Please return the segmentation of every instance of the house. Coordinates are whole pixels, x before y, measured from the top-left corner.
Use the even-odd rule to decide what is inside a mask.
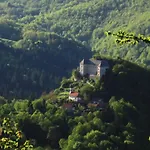
[[[109,69],[109,65],[107,60],[98,60],[94,59],[90,58],[92,59],[83,59],[80,63],[79,67],[79,71],[82,76],[87,75],[89,75],[90,78],[94,78],[96,77],[100,78],[104,75],[105,75],[106,70]]]
[[[67,110],[72,111],[73,109],[73,104],[71,103],[65,103],[64,105],[63,103],[63,108]]]
[[[81,101],[81,99],[78,92],[73,92],[69,94],[69,100],[75,101],[76,102]]]
[[[99,99],[100,100],[96,99],[92,99],[94,100],[89,103],[88,104],[88,108],[96,108],[100,110],[104,110],[106,107],[106,103],[103,102],[103,100]]]
[[[69,99],[70,100],[75,101],[73,102],[77,102],[81,101],[81,97],[79,96],[79,92],[73,92],[72,88],[70,88]]]

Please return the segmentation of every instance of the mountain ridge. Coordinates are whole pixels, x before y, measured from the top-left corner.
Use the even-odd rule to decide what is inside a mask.
[[[2,18],[11,19],[16,21],[21,27],[21,36],[29,30],[41,31],[48,32],[54,32],[61,36],[69,38],[80,42],[87,47],[91,49],[95,52],[98,52],[102,55],[108,56],[112,56],[116,58],[119,56],[124,59],[136,62],[138,64],[146,66],[144,67],[149,67],[148,59],[150,59],[149,48],[147,45],[142,46],[138,45],[134,47],[130,46],[120,47],[115,45],[113,38],[109,38],[104,35],[105,31],[114,31],[124,30],[129,32],[133,32],[139,34],[150,35],[149,20],[150,15],[149,10],[150,2],[145,0],[131,1],[126,1],[118,0],[114,1],[110,0],[106,1],[91,0],[83,1],[78,0],[70,1],[62,0],[64,1],[39,1],[38,3],[31,1],[28,4],[26,0],[22,1],[17,1],[9,0],[0,4],[4,5],[1,10],[0,13],[4,15],[0,17]],[[16,5],[18,9],[8,4]],[[21,9],[22,11],[22,15],[18,15]],[[108,51],[104,51],[105,48]],[[30,6],[34,6],[33,8]],[[41,8],[38,6],[42,6]]]

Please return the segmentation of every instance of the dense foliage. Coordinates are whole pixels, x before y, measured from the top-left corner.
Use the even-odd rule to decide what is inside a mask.
[[[28,35],[32,35],[34,34],[29,34],[30,30],[39,31],[54,32],[61,36],[64,36],[82,42],[85,46],[90,47],[93,51],[97,51],[104,55],[116,57],[120,56],[128,60],[131,60],[139,64],[149,66],[150,53],[147,45],[140,44],[135,46],[122,46],[118,47],[113,41],[110,37],[106,37],[104,33],[106,31],[112,31],[114,32],[120,30],[131,31],[138,34],[149,35],[150,33],[150,27],[149,18],[150,14],[149,10],[150,2],[146,0],[132,0],[128,1],[118,0],[106,0],[108,1],[100,0],[47,0],[9,0],[3,0],[0,4],[0,15],[1,13],[0,22],[0,37],[10,39],[17,41],[22,39],[22,36]]]
[[[71,78],[62,80],[60,88],[50,92],[50,93],[32,101],[28,100],[12,100],[10,104],[5,98],[1,97],[0,100],[1,103],[0,108],[0,117],[10,117],[16,122],[24,135],[32,144],[34,148],[32,149],[51,149],[74,150],[92,149],[93,150],[124,150],[140,150],[142,149],[149,150],[150,146],[148,139],[150,132],[149,127],[150,123],[148,118],[150,114],[149,107],[150,103],[149,102],[149,81],[150,71],[142,68],[132,63],[126,61],[120,60],[115,61],[109,60],[111,68],[102,79],[93,81],[86,78],[79,77],[77,81],[74,81],[75,75],[75,71],[73,71]],[[80,91],[84,99],[84,103],[76,103],[68,101],[69,91],[69,87],[73,87],[76,91]],[[99,108],[93,107],[87,107],[94,97],[99,97],[107,104],[104,110],[99,111]],[[64,106],[72,103],[73,107],[72,109]]]
[[[49,0],[41,0],[37,1],[29,0],[4,0],[0,2],[0,39],[1,43],[9,47],[9,48],[1,46],[0,49],[3,49],[1,56],[0,63],[4,68],[0,70],[4,74],[0,81],[1,87],[0,94],[6,96],[23,98],[28,97],[32,98],[39,96],[43,92],[49,92],[49,90],[55,88],[58,84],[63,76],[66,76],[77,64],[82,58],[90,56],[89,50],[88,50],[81,45],[83,45],[94,51],[100,52],[100,54],[108,56],[119,57],[135,62],[146,67],[149,67],[149,49],[148,45],[139,44],[134,47],[130,45],[122,46],[116,46],[113,39],[111,37],[107,37],[104,33],[106,31],[110,31],[114,32],[122,29],[134,32],[148,35],[150,31],[149,28],[149,7],[150,2],[145,0],[135,1],[110,0],[106,1],[100,0],[86,0],[81,1],[77,0]],[[8,55],[8,53],[6,49],[13,49],[13,52]],[[13,64],[13,68],[8,69],[9,62]],[[32,87],[27,90],[26,86]],[[17,52],[22,50],[26,52]]]
[[[116,37],[117,39],[116,38],[116,43],[121,44],[125,44],[126,43],[135,45],[133,44],[137,44],[141,42],[146,43],[150,43],[150,37],[147,37],[143,35],[139,34],[140,35],[136,35],[133,33],[127,33],[123,31],[118,31],[117,33],[113,33],[110,31],[106,32],[107,35],[111,35]]]
[[[14,48],[6,46],[6,44],[0,43],[0,72],[1,76],[0,83],[0,95],[4,96],[8,98],[29,98],[31,99],[40,96],[44,92],[48,92],[59,85],[62,77],[67,76],[71,74],[71,70],[78,65],[80,60],[90,56],[90,52],[85,48],[81,45],[75,42],[62,38],[55,34],[46,33],[42,32],[37,33],[35,32],[31,32],[39,35],[36,36],[37,40],[29,39],[29,37],[19,41],[15,44],[20,48]]]
[[[129,32],[135,32],[135,35],[128,35],[131,39],[138,38],[142,39],[144,35],[150,34],[149,18],[150,14],[149,9],[150,2],[146,0],[132,0],[128,1],[118,0],[37,0],[2,0],[0,3],[0,72],[1,76],[0,83],[0,110],[0,148],[8,150],[12,149],[55,150],[140,150],[150,150],[150,144],[149,140],[150,130],[149,128],[150,124],[149,118],[150,112],[149,108],[150,104],[149,88],[150,78],[150,71],[145,69],[150,67],[150,54],[149,45],[144,43],[133,45],[116,46],[113,37],[106,37],[104,31],[111,31],[116,34],[120,29]],[[118,60],[109,59],[110,68],[102,79],[93,81],[85,77],[81,77],[77,70],[74,69],[71,76],[71,70],[79,65],[80,60],[91,56],[90,48],[104,56],[109,56],[118,58]],[[79,92],[81,97],[84,101],[80,103],[68,101],[69,91],[73,87],[75,91]],[[104,102],[104,107],[97,107],[92,100],[98,98]],[[117,36],[122,39],[126,32],[120,32]],[[63,76],[70,77],[69,79],[65,78],[61,81]],[[60,82],[60,87],[54,90]],[[133,63],[123,60],[124,59],[132,61]],[[140,32],[143,36],[137,36]],[[99,54],[94,56],[100,58]],[[145,68],[135,65],[139,64]]]
[[[23,134],[18,128],[18,124],[16,123],[12,120],[8,118],[4,118],[2,121],[1,127],[0,142],[0,149],[6,150],[13,149],[15,150],[18,149],[22,150],[31,149],[33,148],[33,145],[29,142],[31,141],[26,140]]]

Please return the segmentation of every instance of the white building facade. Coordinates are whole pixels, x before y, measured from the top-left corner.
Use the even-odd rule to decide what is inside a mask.
[[[80,63],[80,66],[79,71],[82,76],[87,75],[92,76],[96,76],[94,77],[98,76],[100,78],[104,75],[105,75],[106,70],[109,69],[109,65],[107,61],[105,60],[99,60],[91,59],[87,60],[83,59]]]

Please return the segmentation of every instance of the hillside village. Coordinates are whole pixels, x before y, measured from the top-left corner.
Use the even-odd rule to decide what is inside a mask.
[[[83,112],[87,111],[96,110],[94,109],[103,111],[106,109],[107,105],[106,101],[102,95],[108,94],[103,91],[96,91],[96,87],[100,86],[100,81],[105,75],[107,71],[110,67],[108,61],[106,60],[99,60],[91,58],[92,59],[83,59],[79,64],[79,65],[76,70],[73,70],[72,75],[70,79],[64,79],[62,80],[60,88],[55,90],[54,93],[56,93],[58,96],[54,98],[54,103],[60,103],[60,107],[61,106],[65,109],[71,112],[75,111],[76,108],[81,107]]]

